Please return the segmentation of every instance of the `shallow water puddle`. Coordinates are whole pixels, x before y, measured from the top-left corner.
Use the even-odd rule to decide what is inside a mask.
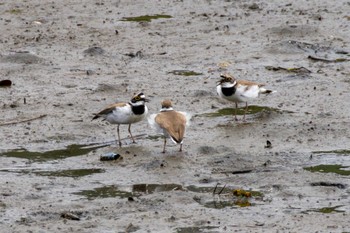
[[[303,42],[291,40],[281,42],[281,46],[287,51],[299,51],[308,54],[310,59],[315,61],[334,62],[340,62],[349,61],[348,56],[349,58],[349,52],[342,49],[340,49],[332,47],[323,46],[319,44],[314,44]]]
[[[167,73],[170,74],[171,74],[183,76],[197,76],[202,75],[202,73],[194,72],[196,71],[186,70],[174,70]]]
[[[161,135],[149,135],[148,134],[147,139],[157,141],[160,139],[161,139],[165,138]]]
[[[140,196],[159,192],[182,191],[187,191],[197,193],[207,193],[211,194],[220,192],[219,201],[213,199],[212,194],[208,200],[203,200],[203,198],[194,197],[193,199],[197,202],[205,207],[219,209],[227,207],[246,207],[251,206],[256,204],[251,201],[257,201],[263,197],[262,193],[257,191],[235,190],[228,188],[203,187],[193,186],[193,185],[185,187],[181,185],[177,184],[137,184],[129,186],[121,186],[113,185],[105,186],[97,188],[90,190],[83,190],[72,194],[83,196],[90,200],[98,198],[112,198],[116,197],[125,198],[140,197]]]
[[[0,156],[13,157],[18,158],[22,158],[30,160],[36,162],[45,162],[43,161],[62,159],[70,157],[83,155],[88,153],[93,150],[107,146],[108,145],[84,145],[72,144],[74,145],[70,145],[65,149],[54,150],[42,152],[34,152],[28,151],[25,149],[18,149],[0,154]]]
[[[340,149],[338,150],[322,151],[314,151],[311,153],[315,154],[319,154],[323,155],[323,154],[325,155],[330,154],[334,154],[348,156],[350,155],[350,150],[346,149]]]
[[[72,194],[80,195],[84,196],[89,199],[103,198],[118,197],[125,198],[134,197],[138,197],[144,194],[151,194],[157,192],[164,192],[178,190],[183,190],[183,186],[176,184],[137,184],[130,186],[117,186],[113,185],[96,188],[92,190],[83,190]]]
[[[191,192],[202,193],[213,193],[215,188],[216,187],[203,187],[191,185],[189,186],[187,186],[186,189]],[[229,190],[226,187],[223,191],[224,192]]]
[[[305,170],[312,172],[330,173],[335,173],[340,175],[349,176],[350,174],[349,166],[345,166],[337,164],[333,165],[322,164],[320,165],[308,167],[304,167]],[[348,170],[345,170],[346,169]]]
[[[90,200],[92,200],[98,198],[111,198],[118,197],[123,198],[136,197],[141,195],[134,194],[130,191],[126,191],[120,190],[121,189],[117,186],[111,185],[109,186],[105,186],[97,188],[90,190],[83,190],[78,192],[72,193],[74,194],[83,196]]]
[[[47,171],[41,171],[30,169],[4,169],[0,170],[0,172],[8,172],[24,174],[33,174],[41,176],[45,176],[62,177],[66,177],[77,178],[94,174],[98,173],[102,173],[105,172],[105,169],[92,168],[90,169],[69,169],[65,170]]]
[[[276,108],[274,108],[263,106],[250,105],[247,110],[246,115],[251,115],[260,113],[265,112],[282,112],[282,111]],[[223,109],[219,109],[217,112],[207,113],[203,114],[203,116],[210,117],[218,117],[231,115],[231,116],[235,114],[235,108],[221,108]],[[239,107],[241,108],[237,108],[237,115],[244,115],[245,111],[245,107]]]
[[[317,212],[325,214],[334,213],[342,213],[346,211],[340,210],[336,210],[339,208],[344,206],[340,205],[339,206],[329,207],[318,208],[305,211],[308,212]]]
[[[216,226],[202,226],[200,227],[186,227],[176,228],[176,233],[193,233],[208,232],[212,232],[209,230],[220,228]]]
[[[183,190],[183,189],[182,185],[174,184],[136,184],[132,186],[132,191],[135,192],[149,194],[157,192],[162,192],[178,190]]]
[[[99,169],[93,168],[91,169],[73,169],[67,170],[49,171],[38,171],[34,172],[34,174],[42,176],[48,176],[65,177],[69,177],[76,178],[94,174],[97,173],[102,173],[106,171],[103,169]]]
[[[235,203],[234,201],[230,200],[226,200],[224,201],[210,201],[203,203],[198,203],[201,204],[205,207],[208,208],[218,209],[222,209],[228,207],[238,207]]]
[[[157,14],[155,15],[146,15],[134,17],[124,17],[120,20],[122,21],[137,22],[151,22],[151,20],[155,19],[159,19],[163,18],[168,19],[166,18],[171,18],[173,17],[169,15]]]

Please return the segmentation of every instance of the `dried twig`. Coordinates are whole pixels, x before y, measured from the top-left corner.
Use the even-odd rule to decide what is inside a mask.
[[[213,195],[215,195],[216,190],[219,183],[217,183],[213,191]]]
[[[321,58],[309,55],[308,58],[309,59],[316,61],[321,61],[330,63],[333,62],[343,62],[350,61],[350,59],[342,58],[333,59],[333,60]]]
[[[220,195],[222,193],[226,186],[226,183],[220,191],[219,191],[218,195]]]
[[[40,119],[47,116],[47,114],[43,114],[45,115],[41,115],[33,118],[23,120],[13,121],[8,122],[0,123],[0,126],[10,125],[15,124],[27,122],[35,120]]]
[[[214,189],[213,194],[214,196],[216,193],[217,188],[219,184],[220,183],[217,183]],[[223,192],[226,186],[226,183],[221,190],[217,193],[219,195]]]

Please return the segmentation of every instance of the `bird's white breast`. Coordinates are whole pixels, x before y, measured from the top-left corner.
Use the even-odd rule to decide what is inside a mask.
[[[151,114],[148,118],[148,122],[152,129],[153,128],[155,130],[157,131],[155,132],[162,133],[163,133],[163,129],[160,126],[155,120],[155,119],[157,115],[158,114]]]
[[[251,98],[255,98],[259,96],[259,91],[260,93],[259,87],[256,85],[251,86],[247,87],[246,85],[242,85],[238,84],[236,87],[235,93],[229,96],[224,95],[221,88],[223,87],[220,85],[217,86],[217,92],[219,96],[230,101],[237,102],[246,102]]]
[[[148,109],[146,105],[145,107],[145,111],[143,114],[137,115],[133,113],[130,105],[126,105],[121,107],[116,107],[113,111],[106,116],[106,120],[112,124],[129,124],[138,122],[144,119],[148,112]]]

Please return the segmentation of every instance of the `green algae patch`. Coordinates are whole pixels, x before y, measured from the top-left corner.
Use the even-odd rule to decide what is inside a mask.
[[[247,110],[246,115],[259,114],[257,113],[268,112],[281,112],[281,110],[274,108],[263,106],[250,105]],[[203,114],[203,116],[210,117],[217,117],[233,115],[235,114],[235,108],[221,108],[223,109],[219,109],[217,112],[207,113]],[[237,115],[244,115],[245,111],[245,107],[240,107],[242,108],[237,108]]]
[[[90,200],[98,198],[111,198],[118,197],[123,198],[138,197],[142,195],[155,193],[156,192],[167,192],[177,190],[183,190],[182,186],[178,184],[136,184],[129,186],[119,186],[113,185],[105,186],[97,188],[90,190],[83,190],[72,194],[83,196]]]
[[[236,203],[233,201],[227,200],[225,201],[212,201],[204,203],[204,207],[209,208],[218,209],[222,209],[228,207],[237,207]]]
[[[350,174],[350,170],[346,170],[344,169],[349,169],[349,166],[345,166],[337,164],[335,165],[328,165],[323,164],[319,165],[310,167],[305,167],[304,169],[311,172],[331,173],[339,174],[340,175],[349,176]]]
[[[317,212],[325,214],[338,213],[342,213],[346,211],[340,210],[336,210],[341,207],[343,206],[341,205],[338,206],[330,207],[325,207],[313,209],[306,211],[309,212]]]
[[[96,149],[107,146],[108,145],[97,145],[97,146],[73,144],[68,146],[64,149],[62,149],[40,152],[35,152],[29,151],[25,149],[18,149],[1,154],[0,156],[13,157],[18,158],[27,159],[34,162],[42,162],[51,160],[64,159],[70,157],[84,155]]]
[[[343,155],[347,156],[350,155],[350,150],[348,149],[340,149],[338,150],[321,151],[314,151],[311,153],[316,154],[336,154]]]
[[[198,76],[204,74],[202,73],[197,72],[190,70],[175,70],[168,72],[168,74],[172,74],[182,76]]]
[[[71,169],[67,170],[49,171],[38,171],[34,172],[34,174],[42,176],[48,176],[65,177],[69,177],[76,178],[94,174],[97,173],[102,173],[106,171],[103,169],[97,169],[93,168],[91,169]]]
[[[234,189],[227,187],[200,187],[192,185],[185,188],[189,191],[199,193],[210,193],[214,196],[218,196],[220,198],[213,198],[206,200],[203,198],[195,196],[193,200],[207,208],[222,209],[228,207],[233,208],[244,207],[248,207],[256,205],[256,202],[261,201],[264,196],[262,192],[250,190],[238,189]]]
[[[345,212],[346,211],[338,210],[336,209],[343,206],[336,206],[334,207],[325,207],[317,209],[314,210],[314,211],[327,214],[330,213],[336,212],[339,213]]]
[[[6,12],[6,13],[15,14],[15,15],[23,13],[22,12],[22,10],[20,9],[12,9],[7,11]]]
[[[120,20],[122,21],[135,22],[151,22],[151,20],[158,19],[168,19],[173,17],[169,15],[159,14],[155,14],[157,15],[146,15],[134,17],[124,17]]]

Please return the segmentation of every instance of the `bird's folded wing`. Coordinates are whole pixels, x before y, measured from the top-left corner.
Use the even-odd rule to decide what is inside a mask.
[[[159,124],[161,128],[165,129],[175,142],[179,143],[182,141],[184,134],[185,130],[186,118],[183,114],[173,111],[175,112],[165,112],[161,114],[159,114],[155,117],[155,121]]]
[[[263,84],[255,82],[244,80],[237,80],[238,85],[251,86],[256,85],[260,87],[265,86],[265,84]]]
[[[119,107],[123,107],[127,105],[126,103],[114,103],[116,104],[112,104],[108,106],[104,109],[95,115],[105,115],[110,113],[115,110],[115,109]]]

